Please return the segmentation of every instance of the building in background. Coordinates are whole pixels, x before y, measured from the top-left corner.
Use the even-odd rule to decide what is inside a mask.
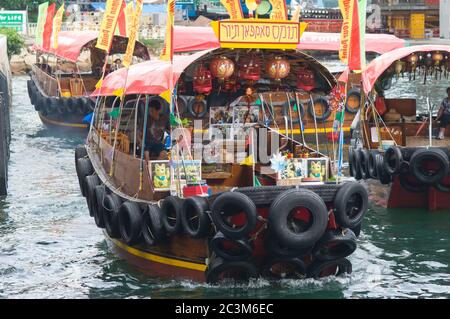
[[[443,38],[450,39],[450,0],[441,0],[440,3],[440,36]]]

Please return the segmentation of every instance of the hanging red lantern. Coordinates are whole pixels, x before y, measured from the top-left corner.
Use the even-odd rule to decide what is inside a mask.
[[[298,68],[297,75],[297,88],[300,89],[304,90],[309,92],[315,88],[315,75],[313,71],[307,66],[302,66]]]
[[[254,54],[253,55],[247,56],[242,57],[240,61],[239,75],[239,79],[240,78],[244,80],[255,81],[255,82],[259,80],[260,79],[261,67],[261,62],[258,56]]]
[[[200,94],[209,94],[212,90],[212,77],[211,73],[203,64],[199,64],[194,70],[193,75],[193,87],[194,91]]]
[[[233,75],[235,67],[233,61],[228,58],[224,56],[219,57],[215,58],[210,62],[210,69],[212,76],[222,81],[229,78]]]
[[[266,66],[266,71],[269,75],[269,77],[278,81],[288,76],[290,71],[290,63],[285,59],[279,56],[277,56],[270,60]]]

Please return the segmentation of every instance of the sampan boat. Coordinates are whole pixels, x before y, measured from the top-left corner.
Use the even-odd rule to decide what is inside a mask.
[[[296,50],[265,48],[221,48],[198,52],[189,56],[175,56],[173,64],[161,61],[148,61],[110,74],[103,82],[102,92],[93,93],[100,99],[86,145],[76,149],[75,158],[80,187],[97,226],[103,230],[112,249],[146,274],[166,278],[181,278],[210,283],[216,283],[228,278],[244,280],[260,276],[272,278],[314,278],[351,272],[351,262],[345,258],[355,251],[361,223],[368,206],[368,193],[360,183],[333,178],[335,166],[329,158],[303,141],[300,134],[292,135],[293,121],[303,121],[296,96],[305,93],[298,89],[296,69],[307,68],[316,73],[314,87],[328,95],[337,84],[333,76],[314,59]],[[173,86],[172,107],[160,96]],[[113,96],[128,73],[123,98]],[[285,96],[288,102],[283,106],[273,102],[276,95]],[[155,138],[157,131],[164,131],[165,138]],[[287,111],[274,112],[277,106]]]
[[[39,46],[34,46],[37,56],[37,62],[32,67],[28,84],[28,94],[33,105],[43,123],[49,127],[79,130],[86,130],[89,121],[82,121],[87,115],[93,112],[95,101],[89,97],[102,75],[106,58],[107,62],[105,72],[111,72],[115,62],[125,53],[128,41],[127,37],[115,36],[108,57],[105,52],[95,47],[99,32],[83,31],[76,32],[66,31],[59,33],[58,39],[59,43],[58,48],[46,50]],[[138,41],[135,46],[134,55],[136,62],[150,59],[147,47]],[[90,72],[80,72],[78,59],[83,51],[89,51]],[[55,66],[50,66],[49,61],[52,57],[55,61]]]
[[[419,112],[417,107],[420,100],[413,98],[385,98],[385,94],[396,84],[395,78],[405,78],[416,85],[435,86],[439,83],[449,83],[450,67],[450,46],[424,45],[398,49],[383,55],[372,61],[363,73],[362,82],[368,103],[361,121],[360,135],[362,147],[350,148],[349,155],[350,173],[357,179],[376,179],[385,185],[389,185],[389,196],[386,202],[387,208],[424,208],[432,211],[440,209],[450,209],[450,172],[449,168],[450,156],[450,128],[446,126],[444,139],[438,140],[432,135],[439,135],[432,126],[437,124],[436,115],[443,99],[447,98],[446,85],[442,90],[442,98],[431,97],[440,104],[435,106],[428,100],[423,102],[426,112]]]

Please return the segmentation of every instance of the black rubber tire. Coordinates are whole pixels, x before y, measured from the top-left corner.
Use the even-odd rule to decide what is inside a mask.
[[[189,96],[184,96],[178,95],[177,97],[177,101],[178,111],[180,115],[185,115],[188,111]]]
[[[348,229],[341,230],[327,230],[320,240],[316,244],[312,252],[313,258],[319,260],[334,260],[346,257],[351,255],[355,251],[357,247],[356,236],[352,230]]]
[[[95,212],[97,209],[97,201],[95,197],[95,187],[100,184],[100,180],[97,175],[88,175],[87,177],[86,175],[84,182],[84,186],[86,194],[86,199],[89,211],[89,216],[93,217]]]
[[[369,151],[365,148],[361,148],[356,151],[360,153],[360,166],[359,164],[360,174],[362,179],[368,179],[370,175],[369,174],[369,159],[370,155]]]
[[[34,107],[36,111],[44,112],[44,110],[42,108],[42,96],[37,88],[36,87],[35,102]]]
[[[149,204],[143,214],[142,221],[142,234],[145,241],[147,245],[151,246],[162,243],[167,241],[167,234],[164,226],[161,209],[156,205]]]
[[[408,191],[414,193],[422,193],[426,191],[428,187],[428,186],[422,183],[417,183],[417,179],[415,184],[410,180],[408,179],[411,177],[408,177],[404,174],[399,174],[399,182],[402,187],[403,188]]]
[[[86,176],[94,174],[94,170],[91,162],[89,158],[79,158],[76,163],[76,170],[78,177],[80,189],[83,196],[86,197],[85,183],[84,182]]]
[[[343,228],[352,228],[357,226],[361,223],[368,208],[368,193],[364,186],[356,182],[346,182],[348,183],[343,183],[337,192],[334,201],[334,213],[337,224]]]
[[[375,157],[376,164],[377,174],[378,179],[382,185],[387,185],[391,183],[392,181],[392,176],[386,172],[384,165],[384,159],[383,155],[379,154],[378,153]]]
[[[27,80],[27,89],[31,104],[34,104],[33,94],[33,90],[32,85],[33,85],[33,81],[30,79],[31,80]]]
[[[403,160],[403,156],[400,148],[396,146],[392,146],[385,152],[384,157],[384,168],[387,173],[393,176],[398,174],[400,171]]]
[[[121,205],[118,216],[119,218],[119,228],[122,240],[128,245],[131,246],[141,243],[143,239],[142,236],[142,214],[141,209],[138,203],[130,201],[126,201]]]
[[[300,250],[314,245],[317,240],[321,237],[327,227],[328,219],[328,210],[324,202],[320,196],[312,191],[305,189],[292,189],[284,192],[277,196],[270,206],[268,221],[269,228],[280,242],[283,245],[294,250]],[[289,223],[288,219],[293,209],[302,207],[308,209],[313,221],[306,230],[302,231],[303,226],[298,223]]]
[[[449,172],[449,159],[447,155],[441,149],[434,148],[430,149],[420,149],[415,151],[411,158],[410,163],[410,167],[412,174],[416,177],[418,181],[427,185],[437,185],[442,182]],[[439,165],[439,169],[433,173],[429,171],[425,172],[421,169],[421,164],[423,160],[432,160]]]
[[[325,111],[319,117],[316,113],[316,120],[319,122],[323,122],[327,120],[330,116],[332,112],[331,108],[328,101],[324,98],[322,97],[318,97],[313,99],[313,103],[309,102],[308,112],[312,119],[314,119],[314,104],[318,103],[319,102],[323,105],[325,106]]]
[[[368,168],[368,177],[375,179],[378,179],[377,168],[376,161],[376,157],[379,152],[378,150],[371,150],[369,151]]]
[[[362,178],[361,170],[362,172],[361,165],[361,154],[359,151],[359,149],[355,149],[354,152],[354,168],[355,176],[354,176],[356,180],[361,180]]]
[[[33,80],[31,86],[31,91],[30,100],[32,104],[36,107],[36,103],[37,91],[38,90]]]
[[[361,100],[361,94],[360,89],[354,88],[353,88],[348,91],[346,100],[345,109],[348,113],[352,114],[356,114],[358,111],[360,107],[360,103],[357,108],[351,108],[348,104],[347,102],[349,97],[353,95]]]
[[[209,204],[206,198],[198,196],[193,196],[195,197],[190,197],[184,200],[182,208],[181,221],[184,232],[188,234],[191,238],[203,238],[209,235],[211,225],[211,221],[208,215]]]
[[[60,107],[60,102],[61,102],[59,98],[54,97],[50,97],[48,98],[49,104],[49,109],[50,109],[52,114],[63,114],[63,112],[61,108]]]
[[[357,238],[359,238],[361,232],[362,222],[361,224],[353,228],[351,228],[351,229]]]
[[[215,284],[220,282],[220,277],[224,272],[232,270],[241,270],[241,272],[244,277],[238,278],[234,278],[235,280],[248,282],[250,278],[254,278],[258,277],[258,271],[256,267],[252,263],[248,261],[224,261],[221,257],[216,258],[209,264],[205,273],[206,277],[206,282],[209,284]]]
[[[254,228],[256,224],[257,214],[256,206],[250,198],[243,193],[233,192],[225,192],[216,198],[213,203],[211,208],[212,212],[212,219],[215,226],[220,231],[226,236],[233,239],[245,238]],[[234,227],[224,219],[240,213],[244,213],[246,217],[246,223],[242,226],[238,227]]]
[[[121,236],[119,226],[119,212],[121,205],[122,201],[121,201],[120,197],[113,193],[112,193],[105,196],[103,206],[104,219],[106,231],[110,238],[120,238]]]
[[[83,158],[87,156],[87,152],[85,147],[83,146],[77,146],[75,150],[75,165],[79,158]]]
[[[293,258],[302,256],[309,255],[313,247],[313,246],[300,249],[291,249],[280,243],[281,242],[274,236],[269,229],[266,233],[264,240],[264,246],[268,254],[275,257],[286,258]]]
[[[161,208],[163,219],[164,226],[168,234],[171,236],[178,234],[182,228],[182,224],[181,219],[183,202],[180,198],[173,196],[168,196],[162,201]]]
[[[202,118],[208,113],[208,109],[206,100],[202,100],[200,101],[195,98],[193,98],[188,102],[187,107],[188,112],[193,118],[197,118],[198,119]],[[194,105],[197,103],[202,103],[203,105],[203,111],[197,114],[194,110]]]
[[[335,276],[339,276],[345,273],[350,274],[352,271],[352,265],[351,263],[348,259],[344,258],[343,259],[328,261],[321,261],[319,260],[315,261],[309,265],[308,270],[308,277],[317,279],[320,278],[320,274],[325,270],[330,267],[337,266],[338,268],[336,273]]]
[[[276,280],[283,279],[303,279],[307,277],[307,268],[305,264],[301,259],[297,258],[289,258],[271,257],[266,261],[265,261],[262,267],[261,271],[261,275],[265,278],[278,279]],[[279,274],[274,272],[272,268],[276,265],[280,264],[284,266],[291,272]]]
[[[290,102],[292,116],[296,118],[291,120],[293,124],[298,124],[300,123],[300,119],[298,117],[298,110],[294,110],[295,105],[296,107],[297,102],[295,99],[291,99]],[[283,115],[285,115],[289,116],[289,104],[287,100],[283,105]],[[305,107],[299,100],[300,114],[300,115],[302,119],[303,120],[305,116]]]
[[[104,207],[103,209],[104,203],[104,199],[106,195],[106,190],[104,185],[97,185],[94,190],[95,196],[96,202],[97,200],[96,210],[94,210],[94,220],[98,228],[105,228],[104,215]]]
[[[224,234],[218,231],[215,236],[211,239],[210,243],[210,247],[215,254],[220,257],[226,260],[235,261],[239,261],[248,260],[252,256],[253,250],[251,245],[249,241],[245,239],[234,239],[226,238]],[[236,247],[234,249],[227,249],[223,246],[226,242]]]
[[[53,111],[53,110],[50,104],[50,98],[49,98],[45,96],[41,96],[41,109],[44,113],[48,115],[50,114],[54,114]]]
[[[92,106],[92,100],[90,98],[86,97],[81,97],[80,100],[80,102],[82,106],[83,112],[86,114],[88,114],[94,111],[94,110]]]
[[[349,148],[348,154],[349,170],[349,172],[350,176],[354,177],[356,176],[355,167],[355,151],[351,145]]]
[[[62,98],[62,104],[65,111],[65,113],[72,114],[73,112],[73,98],[68,97],[70,98]]]

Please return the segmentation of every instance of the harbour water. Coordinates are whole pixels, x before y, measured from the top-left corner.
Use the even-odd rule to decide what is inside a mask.
[[[423,298],[427,297],[450,298],[450,212],[429,213],[419,210],[389,210],[376,206],[375,202],[385,200],[387,190],[378,185],[372,185],[371,206],[364,221],[356,252],[350,258],[353,265],[353,273],[340,278],[333,277],[320,280],[288,280],[273,282],[259,279],[245,285],[226,284],[215,287],[186,281],[164,281],[147,278],[110,252],[101,232],[89,216],[85,200],[80,193],[74,165],[74,147],[83,143],[84,136],[50,131],[41,122],[29,101],[26,89],[26,77],[14,77],[14,98],[11,113],[12,140],[9,173],[9,196],[0,201],[0,298],[238,298]],[[429,95],[444,98],[444,89],[433,86]],[[416,87],[414,91],[421,93],[420,87]]]

